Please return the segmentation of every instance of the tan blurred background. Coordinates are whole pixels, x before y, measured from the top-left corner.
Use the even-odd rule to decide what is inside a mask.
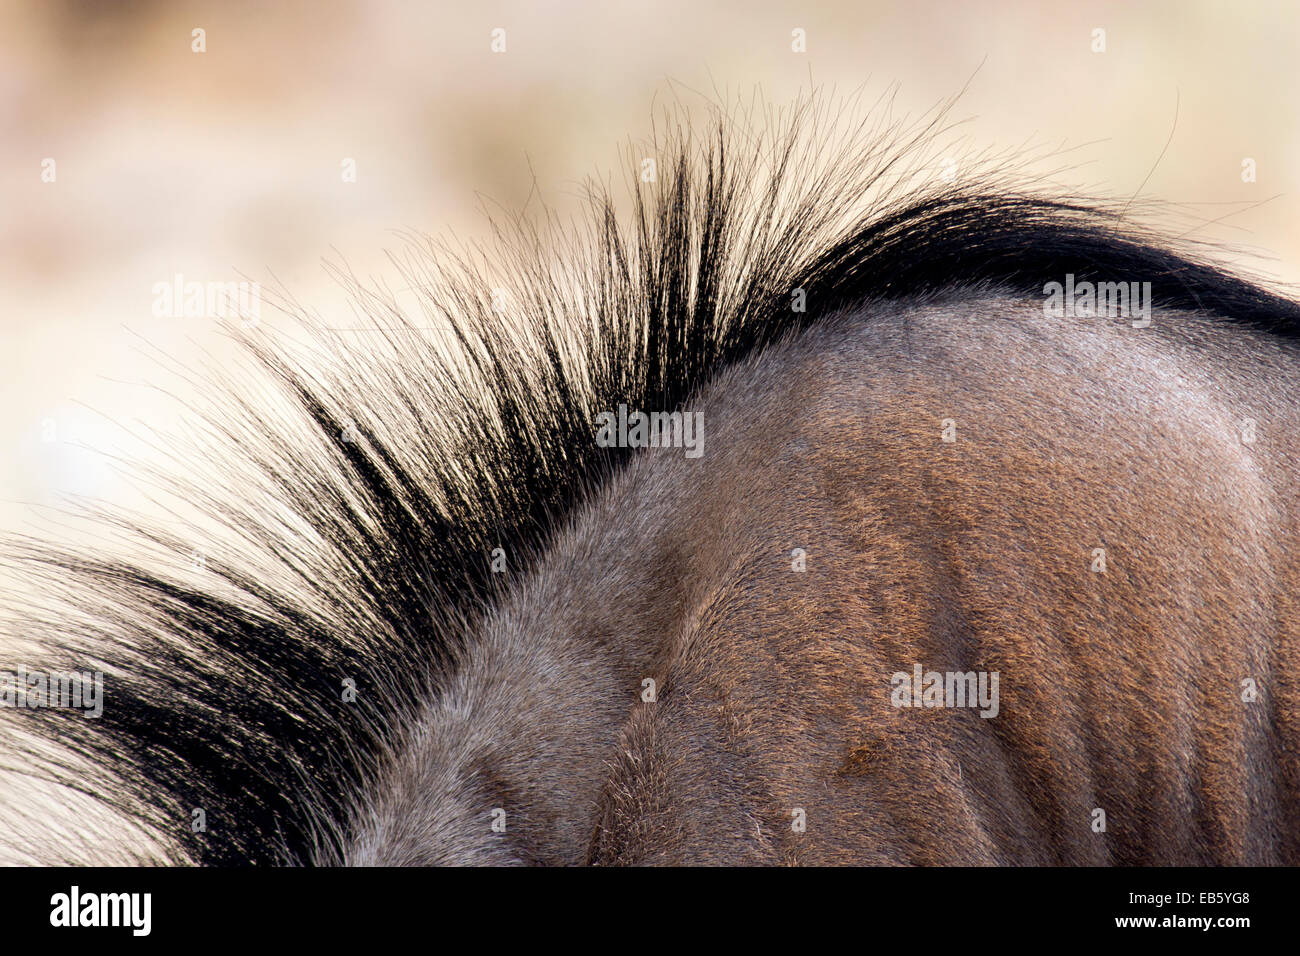
[[[1209,217],[1234,214],[1206,234],[1275,257],[1251,266],[1282,281],[1300,281],[1300,158],[1296,114],[1300,90],[1300,4],[1277,3],[854,2],[464,2],[148,2],[3,0],[0,10],[0,476],[0,530],[40,529],[34,504],[55,504],[63,492],[121,499],[129,490],[105,461],[80,447],[117,448],[117,425],[174,414],[141,384],[158,380],[160,355],[187,363],[225,348],[213,322],[151,315],[152,285],[180,273],[199,280],[278,279],[329,322],[352,323],[345,299],[320,265],[337,254],[363,276],[392,274],[381,253],[400,244],[394,229],[482,236],[481,195],[513,208],[537,185],[545,201],[564,210],[584,176],[613,167],[621,144],[648,131],[652,102],[673,80],[682,90],[746,92],[758,86],[778,104],[814,84],[875,96],[898,81],[898,108],[920,114],[974,78],[959,107],[974,145],[1091,145],[1070,156],[1082,181],[1113,195],[1143,194],[1181,202]],[[807,53],[791,51],[793,29],[806,30]],[[490,51],[494,28],[506,29],[506,52]],[[1257,161],[1257,182],[1240,178],[1245,156]],[[357,182],[341,181],[346,156],[357,162]],[[205,30],[206,53],[191,52],[193,29]],[[42,182],[42,161],[55,159],[56,182]],[[1152,173],[1173,123],[1178,101],[1177,133]],[[1106,51],[1093,53],[1095,28],[1105,29]]]

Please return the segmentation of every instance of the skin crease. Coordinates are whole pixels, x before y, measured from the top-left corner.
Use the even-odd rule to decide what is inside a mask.
[[[1216,319],[1156,311],[1144,330],[1121,318],[1047,318],[1038,302],[969,292],[928,303],[872,305],[826,321],[723,372],[686,407],[703,413],[704,456],[688,460],[681,449],[647,449],[572,516],[537,567],[485,621],[451,684],[421,717],[356,817],[348,864],[480,863],[603,864],[1227,864],[1300,862],[1300,669],[1297,546],[1300,355],[1293,345]],[[918,663],[926,670],[999,672],[1000,711],[990,719],[971,708],[909,709],[890,705],[891,676]],[[642,702],[642,679],[656,680],[656,702]],[[492,832],[493,808],[506,811],[505,833]],[[1255,681],[1259,699],[1243,702],[1243,680]],[[806,571],[792,570],[794,548],[806,551]],[[1106,832],[1094,832],[1094,809],[1105,810]],[[1093,570],[1095,548],[1105,548],[1105,572]],[[955,423],[956,442],[942,440],[945,418]],[[804,810],[805,832],[792,828],[795,808]]]

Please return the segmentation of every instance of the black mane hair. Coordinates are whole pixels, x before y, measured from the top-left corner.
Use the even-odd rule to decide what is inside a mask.
[[[105,704],[98,720],[59,710],[14,711],[1,729],[10,767],[78,791],[136,819],[159,846],[140,857],[215,864],[267,864],[337,858],[353,801],[448,669],[478,614],[544,551],[552,528],[635,452],[595,445],[594,415],[621,403],[648,411],[677,409],[719,370],[832,313],[859,304],[991,287],[1039,299],[1052,280],[1151,281],[1157,306],[1198,312],[1293,339],[1300,333],[1300,305],[1211,265],[1196,249],[1163,241],[1134,222],[1126,205],[1078,200],[1011,184],[1011,167],[990,162],[947,182],[932,163],[946,109],[909,126],[877,118],[843,131],[832,108],[815,98],[763,126],[717,111],[697,141],[687,125],[633,153],[632,215],[620,221],[607,189],[596,189],[585,227],[520,219],[498,230],[498,245],[483,255],[415,239],[399,266],[420,303],[417,311],[399,308],[397,297],[340,274],[373,330],[361,336],[328,328],[289,305],[309,335],[305,354],[267,328],[243,334],[258,377],[211,383],[212,409],[199,422],[203,482],[159,475],[221,530],[201,571],[184,570],[196,542],[214,535],[111,516],[125,542],[118,555],[92,556],[30,538],[10,539],[9,561],[43,590],[39,601],[23,610],[18,636],[48,649],[44,668],[105,671]],[[653,182],[641,182],[643,156],[655,159]],[[503,551],[508,571],[492,573],[496,548]],[[190,826],[194,809],[205,811],[206,830]],[[29,821],[33,846],[44,839],[38,819]],[[804,290],[805,311],[791,308],[795,289]],[[357,700],[342,699],[349,679]]]

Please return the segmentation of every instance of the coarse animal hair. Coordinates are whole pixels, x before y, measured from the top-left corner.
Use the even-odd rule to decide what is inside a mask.
[[[844,308],[989,290],[1037,297],[1056,277],[1151,282],[1157,306],[1206,314],[1293,339],[1300,333],[1300,304],[1212,265],[1202,248],[1160,237],[1136,221],[1137,205],[1073,198],[1049,186],[1020,183],[1012,160],[976,160],[951,182],[935,174],[934,146],[949,129],[949,103],[915,124],[891,120],[882,106],[845,128],[839,106],[814,95],[787,114],[713,111],[704,125],[672,121],[637,154],[656,160],[653,182],[633,179],[631,215],[621,220],[608,187],[594,188],[586,226],[575,230],[551,216],[496,227],[497,244],[487,254],[414,239],[400,266],[419,302],[417,311],[340,271],[373,331],[361,336],[329,328],[287,303],[310,336],[305,353],[257,329],[242,338],[261,371],[249,390],[225,377],[208,385],[213,407],[200,424],[205,485],[157,471],[178,498],[194,502],[226,535],[197,577],[179,570],[194,538],[158,523],[107,515],[127,542],[93,556],[32,538],[10,538],[6,559],[44,592],[21,610],[18,637],[44,648],[50,668],[102,669],[110,689],[102,717],[93,721],[55,710],[13,711],[2,726],[6,768],[51,781],[122,813],[155,841],[137,859],[224,865],[293,863],[340,856],[356,794],[398,746],[399,731],[453,670],[474,621],[542,555],[555,528],[637,452],[591,441],[594,415],[612,407],[677,409],[720,371]],[[355,702],[340,703],[340,686],[351,678],[359,688]],[[189,826],[193,808],[206,810],[207,832]],[[43,843],[40,820],[28,824],[34,854]],[[509,557],[505,574],[492,573],[497,548]],[[791,309],[794,290],[802,290],[807,310]]]

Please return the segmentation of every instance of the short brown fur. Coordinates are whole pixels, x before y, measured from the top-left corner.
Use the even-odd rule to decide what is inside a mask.
[[[1046,318],[1041,304],[984,293],[928,304],[877,306],[828,320],[725,371],[689,405],[706,423],[705,455],[692,461],[674,449],[646,450],[567,523],[539,567],[487,620],[449,687],[430,707],[357,816],[351,863],[515,862],[625,864],[1267,864],[1300,862],[1297,609],[1297,354],[1287,342],[1200,317],[1157,310],[1147,330],[1113,318]],[[889,678],[920,663],[926,670],[1000,672],[1001,710],[894,708]],[[496,807],[507,811],[504,834],[488,827]],[[1245,419],[1259,423],[1255,442],[1240,440]],[[1258,701],[1242,700],[1245,679],[1257,682]],[[806,551],[806,571],[792,570],[793,549]],[[1094,548],[1106,550],[1105,572],[1092,569]],[[656,681],[656,700],[642,700],[644,679]],[[955,424],[955,443],[941,439],[945,419]]]

